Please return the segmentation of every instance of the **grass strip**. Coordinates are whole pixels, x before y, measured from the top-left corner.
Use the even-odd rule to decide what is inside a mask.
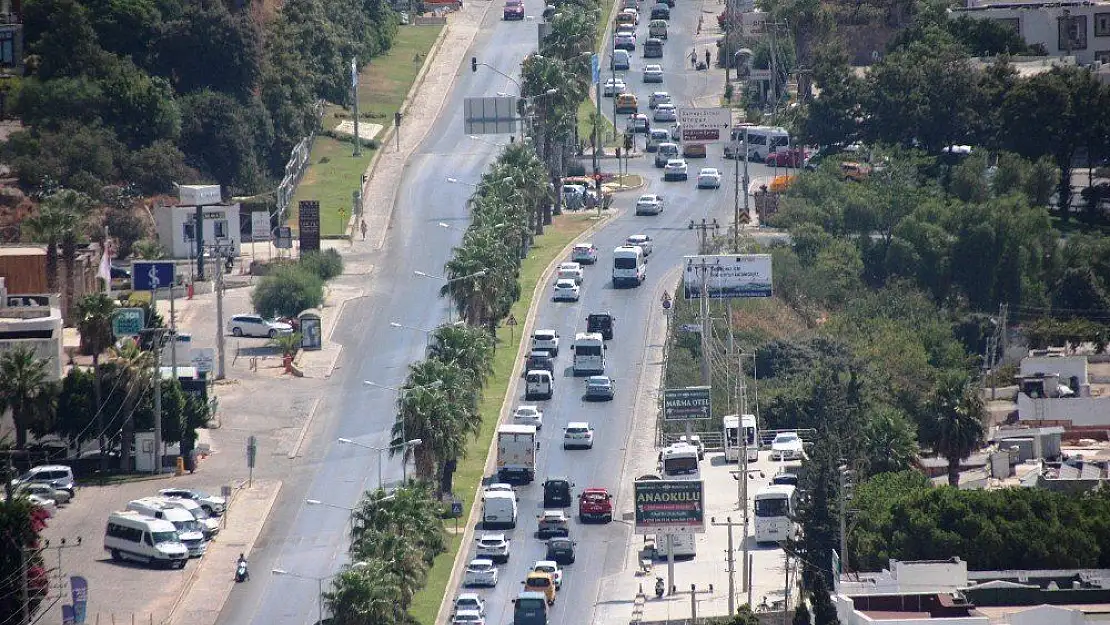
[[[298,202],[310,199],[320,201],[320,233],[325,236],[342,235],[351,213],[353,192],[358,190],[362,176],[377,150],[364,147],[360,156],[353,156],[353,143],[349,140],[341,140],[319,135],[315,141],[309,159],[309,165],[294,195],[289,214],[289,223],[296,231]],[[383,131],[391,124],[419,73],[425,59],[444,26],[400,26],[391,50],[362,68],[359,80],[360,124],[380,124]],[[322,118],[323,130],[331,130],[342,121],[351,119],[350,111],[339,105],[327,105]],[[367,138],[364,125],[359,134]]]
[[[460,523],[469,518],[470,510],[474,502],[470,499],[484,476],[487,457],[516,365],[522,327],[533,302],[533,292],[545,269],[562,251],[566,245],[596,222],[594,213],[586,214],[565,214],[555,217],[552,225],[547,227],[543,236],[537,238],[522,266],[520,280],[522,296],[512,307],[511,314],[522,323],[516,327],[502,325],[497,332],[497,349],[493,364],[493,372],[484,391],[480,407],[482,426],[478,437],[470,441],[454,475],[454,491],[463,501],[464,508]],[[421,625],[433,625],[441,603],[448,590],[447,586],[455,558],[460,547],[462,527],[458,534],[450,534],[449,550],[437,557],[429,573],[426,584],[415,596],[409,614]],[[445,524],[449,529],[455,528],[453,519]]]

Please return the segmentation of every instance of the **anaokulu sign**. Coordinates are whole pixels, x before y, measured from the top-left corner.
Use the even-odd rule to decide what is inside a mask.
[[[697,480],[639,480],[634,483],[634,498],[635,532],[639,534],[670,533],[676,532],[701,533],[705,531],[704,512],[703,481]]]

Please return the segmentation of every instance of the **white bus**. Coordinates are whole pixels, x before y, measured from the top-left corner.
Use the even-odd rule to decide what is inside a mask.
[[[572,345],[573,359],[573,374],[578,375],[599,375],[604,373],[605,367],[604,349],[605,345],[603,336],[599,333],[577,333]]]
[[[757,462],[760,441],[756,415],[745,414],[743,415],[727,415],[723,417],[724,452],[726,462],[739,462],[742,451],[746,444],[747,462]]]
[[[794,537],[795,531],[795,524],[793,520],[796,510],[795,486],[786,484],[769,484],[756,493],[754,500],[755,528],[755,537],[756,543],[778,543]]]
[[[642,248],[638,246],[621,246],[614,249],[613,256],[612,282],[614,288],[620,288],[625,286],[636,287],[643,283],[646,277],[646,264]]]
[[[697,447],[688,443],[675,443],[664,449],[660,454],[661,471],[665,480],[700,480],[700,471]]]

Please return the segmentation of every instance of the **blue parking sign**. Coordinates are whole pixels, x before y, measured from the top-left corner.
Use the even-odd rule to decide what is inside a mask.
[[[600,61],[599,56],[596,52],[590,56],[591,58],[592,82],[596,84],[600,82]]]
[[[132,279],[133,289],[151,291],[163,288],[170,288],[174,282],[175,266],[174,261],[134,261],[132,271]]]

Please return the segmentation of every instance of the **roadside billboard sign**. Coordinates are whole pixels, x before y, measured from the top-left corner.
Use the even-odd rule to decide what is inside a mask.
[[[116,337],[133,336],[138,336],[145,327],[145,316],[144,309],[140,308],[119,308],[113,311],[112,320],[113,333]]]
[[[720,107],[708,108],[681,107],[677,108],[677,120],[681,127],[682,141],[686,142],[690,141],[703,143],[716,142],[729,137],[729,131],[732,125],[731,109]]]
[[[132,267],[132,285],[135,290],[150,291],[172,287],[175,277],[175,261],[134,261]]]
[[[663,421],[683,421],[693,419],[709,419],[711,414],[711,388],[707,385],[674,389],[663,389]]]
[[[685,256],[683,288],[686,299],[701,299],[703,286],[707,295],[711,299],[771,297],[773,292],[772,267],[772,258],[770,254],[730,254],[718,255]]]
[[[703,485],[702,480],[636,480],[634,484],[634,499],[635,533],[640,534],[671,533],[701,533],[705,532]]]
[[[251,235],[252,241],[264,241],[271,239],[271,228],[270,215],[268,211],[251,211]]]

